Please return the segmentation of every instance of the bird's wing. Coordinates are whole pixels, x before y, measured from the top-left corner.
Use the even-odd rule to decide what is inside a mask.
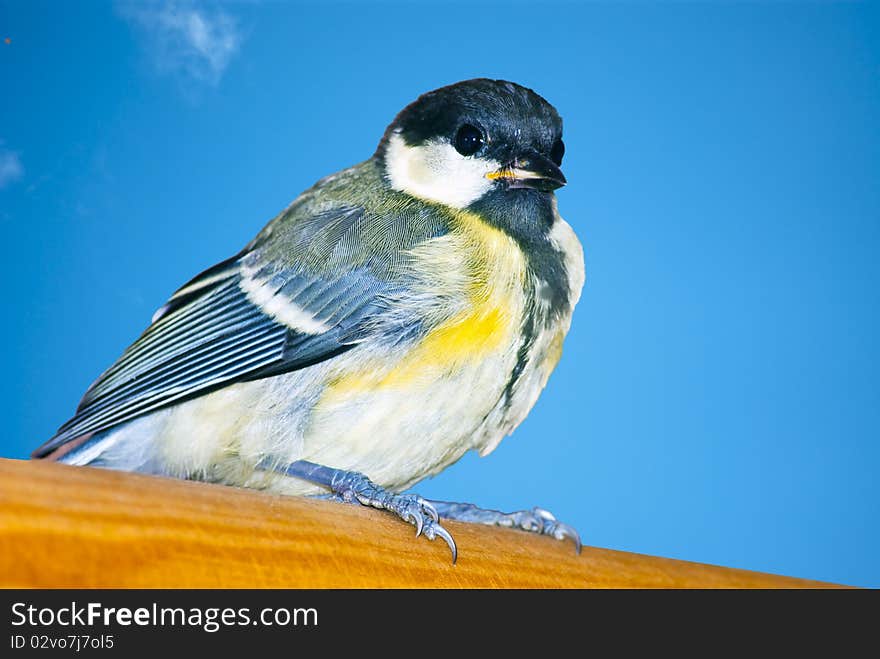
[[[201,273],[175,293],[154,316],[152,324],[86,392],[74,417],[62,426],[55,436],[35,451],[33,457],[43,457],[69,441],[86,434],[102,431],[150,412],[210,392],[231,383],[260,378],[309,366],[344,352],[364,339],[370,319],[382,313],[383,304],[395,286],[384,273],[350,247],[361,244],[363,209],[344,206],[312,214],[308,218],[278,225],[288,234],[284,240],[265,241],[275,247],[281,241],[285,249],[274,253],[255,240],[244,252]]]

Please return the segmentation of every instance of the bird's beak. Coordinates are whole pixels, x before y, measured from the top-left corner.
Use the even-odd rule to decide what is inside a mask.
[[[560,168],[548,158],[535,152],[529,152],[517,158],[497,171],[490,172],[485,176],[492,180],[504,180],[510,188],[528,188],[545,191],[552,191],[565,185],[567,181]]]

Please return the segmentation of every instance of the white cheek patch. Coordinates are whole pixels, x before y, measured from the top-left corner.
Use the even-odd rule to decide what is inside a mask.
[[[395,134],[390,137],[385,156],[386,174],[391,185],[395,189],[425,200],[437,202],[456,208],[464,208],[481,197],[493,186],[493,181],[487,178],[487,174],[497,171],[502,166],[497,161],[463,156],[449,143],[437,141],[410,147],[400,135]]]

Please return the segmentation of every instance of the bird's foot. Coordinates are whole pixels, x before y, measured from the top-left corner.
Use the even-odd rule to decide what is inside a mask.
[[[349,503],[356,503],[390,511],[405,521],[416,526],[416,536],[423,535],[430,540],[440,537],[447,543],[451,551],[453,564],[457,558],[457,547],[451,535],[439,522],[439,515],[432,504],[420,496],[413,494],[398,494],[385,489],[373,482],[366,476],[358,472],[334,469],[299,460],[286,469],[287,473],[327,487],[331,494],[329,498]]]
[[[428,501],[442,518],[486,525],[514,528],[533,533],[550,536],[558,540],[572,539],[577,553],[581,552],[581,542],[577,531],[569,525],[559,521],[548,511],[538,507],[532,509],[508,513],[480,508],[472,504],[435,501]]]
[[[372,482],[365,476],[357,472],[343,472],[342,476],[331,482],[331,490],[341,497],[342,501],[388,510],[416,527],[416,536],[423,535],[430,540],[440,537],[450,546],[453,563],[457,560],[457,550],[455,542],[449,532],[440,525],[438,513],[430,502],[415,494],[399,494],[386,490]]]

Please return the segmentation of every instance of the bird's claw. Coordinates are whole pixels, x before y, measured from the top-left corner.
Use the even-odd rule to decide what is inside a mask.
[[[572,526],[558,521],[553,514],[546,510],[538,507],[534,507],[531,512],[539,523],[539,527],[532,532],[550,536],[557,540],[571,539],[574,543],[577,554],[581,553],[582,544],[578,533]]]
[[[452,556],[452,563],[455,564],[457,560],[457,546],[451,534],[443,527],[439,523],[431,521],[426,527],[425,536],[430,540],[432,540],[439,536],[446,542],[450,549]]]
[[[416,527],[416,537],[423,535],[429,540],[433,540],[437,537],[443,538],[449,546],[452,554],[452,562],[455,563],[457,558],[457,549],[451,534],[440,525],[438,513],[432,504],[418,495],[409,494],[407,495],[392,495],[384,507]]]
[[[422,533],[424,525],[424,519],[420,516],[416,516],[410,515],[407,520],[409,522],[416,526],[416,537],[419,537]]]
[[[536,507],[530,510],[525,510],[509,513],[480,508],[472,504],[443,502],[432,502],[444,518],[473,523],[513,528],[532,533],[549,536],[559,540],[571,539],[574,543],[577,553],[581,553],[581,542],[577,531],[571,526],[558,521],[549,511]]]
[[[539,507],[511,513],[482,509],[472,504],[429,501],[416,494],[398,494],[381,487],[359,472],[336,472],[327,485],[331,492],[327,498],[388,510],[415,527],[416,537],[423,535],[430,541],[440,536],[447,544],[451,551],[453,565],[457,559],[457,548],[453,537],[440,523],[440,517],[466,522],[514,528],[560,540],[572,539],[578,555],[581,551],[581,543],[578,533],[573,527],[558,521],[552,513]]]
[[[453,564],[457,559],[457,548],[452,536],[439,522],[440,517],[433,504],[417,494],[397,494],[384,489],[357,472],[350,472],[345,480],[337,484],[336,497],[344,501],[387,510],[395,514],[403,520],[415,526],[417,537],[424,535],[429,541],[439,537],[446,541],[451,551]]]

